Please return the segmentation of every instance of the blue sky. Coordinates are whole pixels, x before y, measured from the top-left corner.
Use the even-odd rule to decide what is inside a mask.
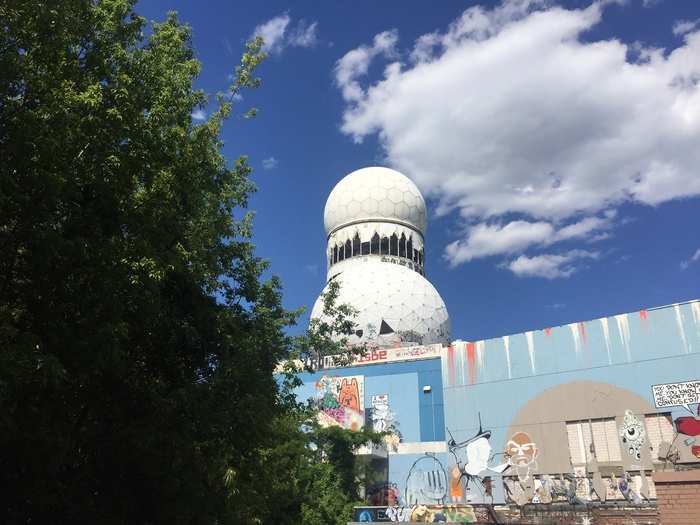
[[[255,244],[284,283],[286,306],[311,306],[325,283],[323,209],[328,192],[346,174],[365,165],[384,165],[397,168],[416,182],[428,200],[427,275],[444,298],[451,316],[454,338],[475,340],[697,298],[700,294],[700,28],[700,3],[694,1],[554,2],[515,0],[502,2],[332,1],[260,2],[141,1],[136,9],[149,19],[159,20],[171,9],[193,28],[194,45],[203,68],[196,85],[210,93],[223,90],[248,38],[257,31],[267,37],[271,55],[260,69],[263,86],[240,101],[239,116],[252,104],[261,110],[254,121],[235,116],[224,129],[225,153],[230,159],[248,154],[259,190],[250,203],[256,212]]]

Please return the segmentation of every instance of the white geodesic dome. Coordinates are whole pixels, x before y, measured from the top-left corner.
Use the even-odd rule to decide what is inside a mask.
[[[327,200],[324,212],[324,223],[327,234],[352,223],[368,221],[395,222],[409,226],[424,235],[426,230],[426,205],[421,193],[412,181],[397,171],[382,167],[368,167],[354,171],[342,179],[332,190]]]
[[[450,320],[445,304],[437,291],[430,282],[417,272],[400,265],[368,259],[348,267],[333,278],[341,285],[337,304],[350,304],[359,312],[356,318],[356,333],[348,339],[351,344],[367,343],[381,347],[392,346],[406,346],[414,344],[450,343]],[[322,296],[318,297],[311,314],[312,319],[322,317],[323,305]]]

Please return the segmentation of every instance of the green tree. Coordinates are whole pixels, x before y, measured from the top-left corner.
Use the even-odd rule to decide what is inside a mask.
[[[217,108],[203,124],[192,122],[191,113],[208,102],[206,95],[192,86],[200,67],[193,53],[190,30],[172,14],[162,23],[151,26],[134,13],[133,0],[66,0],[61,2],[0,0],[0,415],[0,520],[4,523],[299,523],[312,525],[346,522],[357,497],[357,470],[353,450],[376,435],[317,427],[314,406],[299,403],[294,395],[299,369],[288,366],[286,373],[273,374],[279,362],[311,364],[332,353],[345,363],[362,348],[347,350],[344,337],[352,331],[352,308],[335,304],[337,289],[331,285],[325,321],[314,321],[306,334],[290,338],[284,331],[299,315],[282,308],[280,282],[262,277],[268,265],[253,253],[251,215],[245,211],[252,188],[245,156],[229,164],[222,155],[220,133],[238,91],[260,85],[254,71],[264,57],[259,39],[247,47],[227,96],[217,96]]]
[[[295,317],[281,307],[279,281],[261,279],[267,265],[255,256],[251,238],[251,216],[244,211],[252,186],[245,156],[229,165],[221,154],[220,129],[232,110],[230,99],[219,97],[218,108],[204,124],[194,124],[190,113],[208,101],[204,93],[192,88],[200,67],[193,54],[190,30],[171,15],[151,28],[134,12],[131,0],[13,1],[0,2],[0,360],[0,478],[2,523],[254,523],[260,514],[256,507],[255,458],[261,447],[270,446],[273,427],[283,408],[272,372],[289,347],[284,329]],[[253,71],[263,58],[259,41],[251,44],[237,69],[231,92],[259,85]]]

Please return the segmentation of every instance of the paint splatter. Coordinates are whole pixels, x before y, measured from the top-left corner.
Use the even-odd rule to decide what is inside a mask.
[[[447,367],[448,371],[448,385],[455,385],[455,363],[454,348],[450,345],[448,348],[448,363]]]
[[[477,364],[479,371],[483,370],[484,362],[485,340],[480,341],[476,342],[476,358]]]
[[[583,322],[579,322],[578,324],[578,328],[581,339],[584,345],[587,343],[587,339],[586,335],[585,326]]]
[[[700,301],[694,301],[690,303],[690,305],[692,314],[695,326],[700,336]]]
[[[535,365],[534,342],[533,332],[528,330],[525,334],[527,342],[528,352],[531,370],[534,375],[536,371]]]
[[[508,378],[511,379],[511,362],[510,357],[509,340],[509,336],[504,336],[502,337],[504,344],[504,348],[506,360],[508,374]]]
[[[472,342],[468,342],[467,345],[468,374],[469,376],[469,384],[474,384],[476,381],[475,351],[475,344]]]
[[[577,323],[572,323],[567,325],[571,332],[574,343],[574,348],[576,356],[578,357],[580,350],[581,345],[580,336]]]
[[[675,312],[675,316],[684,349],[684,353],[689,353],[690,350],[688,344],[684,328],[683,317],[680,305],[676,304],[673,307]]]
[[[610,338],[609,329],[608,318],[601,318],[599,320],[601,324],[605,343],[608,360],[608,364],[612,364],[611,355],[611,351]]]
[[[616,321],[622,344],[624,346],[626,354],[627,362],[631,362],[630,335],[630,331],[628,319],[626,314],[615,315],[614,317]]]

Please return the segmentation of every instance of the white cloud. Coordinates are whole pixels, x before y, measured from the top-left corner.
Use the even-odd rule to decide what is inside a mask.
[[[568,277],[580,268],[574,264],[582,259],[597,259],[600,253],[581,250],[573,250],[560,254],[544,254],[531,257],[522,255],[506,264],[504,266],[515,274],[520,277],[539,277],[548,279],[563,278]]]
[[[674,34],[679,36],[684,35],[695,30],[699,23],[700,23],[700,19],[697,19],[693,21],[685,20],[680,20],[675,23],[672,29]]]
[[[544,243],[553,237],[554,229],[551,224],[544,222],[538,222],[532,223],[520,220],[511,222],[503,226],[496,224],[478,224],[470,228],[466,239],[454,241],[445,248],[445,255],[452,267],[476,258],[500,254],[507,254],[520,251],[531,246]]]
[[[284,46],[284,36],[290,21],[289,15],[284,14],[275,17],[256,27],[253,33],[254,37],[260,36],[263,40],[263,50],[272,53],[281,52]]]
[[[192,119],[198,121],[202,121],[206,120],[207,116],[207,115],[206,111],[200,108],[199,108],[192,111],[191,116]]]
[[[696,262],[700,261],[700,249],[699,247],[689,259],[681,262],[680,266],[682,270],[686,270],[690,265]]]
[[[383,56],[393,59],[396,55],[395,45],[398,39],[398,34],[396,30],[382,32],[374,36],[373,46],[361,46],[345,54],[337,63],[335,68],[336,82],[341,89],[345,100],[355,102],[359,101],[366,96],[358,81],[359,78],[367,74],[370,62],[377,56]]]
[[[607,234],[607,230],[612,227],[613,211],[600,216],[587,217],[581,220],[560,226],[545,221],[529,222],[522,220],[516,220],[503,225],[496,223],[479,223],[469,228],[464,239],[457,240],[449,244],[445,250],[445,257],[452,267],[476,258],[521,252],[532,247],[548,246],[560,242],[577,239],[602,240]]]
[[[316,22],[309,24],[302,19],[291,33],[289,37],[289,44],[293,46],[302,47],[312,47],[316,45],[318,41],[317,30],[318,23]]]
[[[584,9],[567,9],[533,0],[507,0],[494,9],[470,7],[446,31],[430,33],[418,38],[405,63],[398,58],[396,30],[377,34],[372,45],[364,45],[350,51],[336,63],[335,80],[346,103],[341,129],[358,142],[376,133],[384,150],[386,163],[410,176],[424,192],[438,200],[438,214],[456,210],[467,224],[479,224],[465,230],[465,235],[447,247],[445,256],[455,264],[491,254],[511,253],[577,238],[581,242],[604,238],[616,221],[615,210],[624,202],[652,205],[700,194],[700,31],[685,33],[683,45],[667,51],[626,44],[618,40],[583,41],[582,36],[602,20],[605,2],[595,3]],[[386,62],[383,77],[374,83],[368,80],[369,67],[381,56]],[[483,240],[488,233],[494,243]]]
[[[269,170],[273,169],[277,167],[279,163],[277,159],[276,158],[272,156],[262,160],[262,165],[264,169]]]
[[[252,35],[254,37],[258,36],[262,37],[264,43],[263,50],[269,53],[275,54],[279,54],[287,47],[312,47],[318,42],[317,31],[318,23],[314,22],[310,24],[303,20],[300,20],[295,27],[291,27],[291,18],[287,13],[277,16],[256,27]]]

